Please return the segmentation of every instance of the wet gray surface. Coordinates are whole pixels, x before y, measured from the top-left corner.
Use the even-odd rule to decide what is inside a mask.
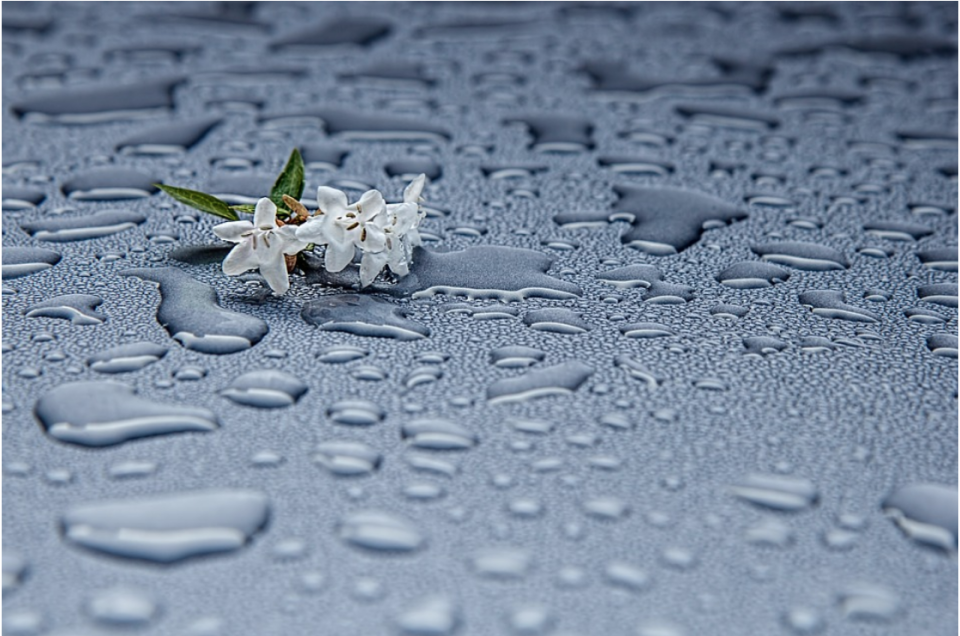
[[[3,3],[3,634],[460,634],[699,635],[811,634],[944,636],[957,633],[957,12],[955,3],[671,4]],[[357,191],[374,186],[397,201],[409,177],[427,172],[425,242],[408,277],[358,292],[356,267],[329,276],[311,258],[280,299],[254,273],[227,279],[218,268],[226,251],[211,234],[215,220],[156,193],[155,181],[213,192],[236,204],[263,196],[294,145],[305,151],[308,204],[320,184]]]

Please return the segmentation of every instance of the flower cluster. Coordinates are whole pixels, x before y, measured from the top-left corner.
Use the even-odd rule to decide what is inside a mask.
[[[370,285],[386,266],[397,276],[405,276],[409,271],[413,249],[421,244],[418,226],[424,215],[420,203],[426,175],[420,175],[407,186],[401,203],[387,204],[379,190],[369,190],[356,202],[349,205],[346,193],[323,185],[317,189],[317,212],[311,216],[299,201],[283,199],[297,214],[285,223],[277,220],[277,206],[266,196],[258,201],[253,222],[242,220],[227,222],[214,227],[214,233],[220,238],[237,244],[226,257],[222,267],[225,274],[235,276],[252,269],[258,269],[275,294],[284,294],[289,287],[285,255],[296,255],[311,245],[325,247],[324,268],[331,272],[340,272],[354,261],[358,249],[361,253],[360,272],[361,288]]]
[[[304,164],[298,149],[294,149],[267,197],[261,198],[256,205],[231,205],[210,194],[163,184],[157,186],[178,201],[202,211],[229,220],[213,228],[215,236],[237,245],[228,254],[221,267],[226,275],[235,276],[250,270],[258,270],[275,294],[284,294],[290,287],[288,275],[295,267],[297,255],[306,250],[324,247],[324,267],[331,272],[340,272],[352,263],[360,251],[360,286],[369,286],[385,268],[401,278],[409,272],[414,248],[421,244],[418,227],[424,216],[421,195],[427,178],[422,173],[405,188],[402,202],[388,205],[378,190],[367,191],[352,205],[344,192],[323,185],[317,191],[318,209],[312,215],[299,200],[304,187]],[[252,213],[253,221],[241,220],[238,213]]]

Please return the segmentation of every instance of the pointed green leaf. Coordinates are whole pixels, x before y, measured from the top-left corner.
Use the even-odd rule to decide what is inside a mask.
[[[278,207],[285,207],[282,198],[284,194],[299,200],[303,192],[305,167],[299,149],[294,147],[283,170],[277,178],[271,189],[270,198]]]
[[[227,203],[211,195],[201,192],[157,183],[156,186],[179,202],[206,213],[233,221],[238,220],[238,215]]]
[[[230,206],[231,209],[237,212],[252,214],[255,213],[256,206],[251,204],[241,204],[239,205],[234,205]]]

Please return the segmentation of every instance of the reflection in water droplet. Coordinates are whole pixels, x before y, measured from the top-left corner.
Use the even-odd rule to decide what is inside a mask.
[[[239,549],[266,523],[269,513],[268,500],[262,493],[245,490],[207,490],[145,497],[138,499],[117,500],[77,505],[68,510],[62,517],[64,536],[69,541],[89,549],[119,557],[169,563],[196,556]]]
[[[751,474],[732,488],[733,495],[759,506],[781,511],[799,511],[810,507],[817,501],[818,493],[814,484],[805,478],[778,475],[758,474]]]

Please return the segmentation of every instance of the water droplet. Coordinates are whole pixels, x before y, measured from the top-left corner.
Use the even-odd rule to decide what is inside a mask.
[[[173,90],[180,80],[157,80],[143,83],[111,87],[72,88],[31,97],[14,105],[13,112],[22,119],[44,123],[73,124],[93,124],[149,117],[168,111],[173,108]]]
[[[783,617],[783,623],[793,633],[799,635],[807,635],[820,633],[825,629],[826,624],[820,613],[810,608],[804,607],[794,607],[787,611]]]
[[[490,359],[491,363],[498,367],[505,368],[525,368],[543,360],[546,354],[541,350],[530,347],[515,345],[513,346],[506,346],[495,349],[490,352]]]
[[[632,216],[631,228],[621,236],[622,243],[646,252],[660,256],[677,253],[689,247],[698,241],[706,224],[722,224],[744,219],[747,215],[735,206],[708,195],[692,191],[667,188],[649,188],[630,186],[616,186],[615,190],[620,198],[615,207],[616,214]]]
[[[30,306],[25,311],[25,315],[30,318],[45,317],[69,320],[73,325],[98,325],[104,323],[107,318],[104,314],[99,313],[94,309],[104,302],[100,297],[87,294],[70,294],[52,298]]]
[[[10,593],[16,590],[22,583],[28,571],[28,564],[25,558],[19,553],[5,548],[2,555],[2,565],[3,577],[2,590],[5,597]]]
[[[527,604],[511,609],[507,620],[511,629],[516,636],[538,636],[549,633],[553,626],[555,621],[546,606],[538,604]]]
[[[839,598],[844,619],[860,621],[874,621],[884,623],[890,622],[900,614],[901,608],[901,601],[895,593],[887,588],[872,584],[858,583],[847,587],[839,594]]]
[[[720,283],[736,289],[756,289],[770,287],[777,283],[786,281],[789,277],[789,273],[784,269],[772,264],[762,262],[744,261],[727,268],[720,273],[717,278]]]
[[[882,506],[886,515],[892,519],[909,538],[920,543],[940,548],[948,552],[954,552],[957,547],[958,512],[956,487],[930,483],[921,483],[902,487],[885,499]]]
[[[568,309],[562,308],[545,308],[547,309],[532,310],[525,315],[523,320],[525,324],[537,330],[565,334],[580,334],[592,330],[591,326],[583,320],[579,314]]]
[[[409,552],[418,549],[424,545],[426,540],[422,533],[410,522],[403,518],[377,510],[351,512],[343,518],[339,525],[339,535],[342,540],[355,546],[378,552]]]
[[[219,118],[202,118],[176,122],[153,127],[126,137],[116,145],[117,150],[123,154],[154,156],[159,156],[183,153],[189,150],[203,139],[211,129],[221,121]]]
[[[422,366],[415,369],[405,376],[403,383],[406,388],[411,389],[420,385],[435,382],[442,377],[442,371],[434,366]]]
[[[769,243],[753,246],[752,250],[760,256],[762,260],[810,271],[819,271],[842,270],[849,267],[849,263],[841,252],[826,245],[800,242],[781,242],[777,243]]]
[[[874,323],[879,321],[879,316],[866,310],[844,303],[844,292],[829,290],[817,290],[801,293],[799,299],[801,304],[810,308],[813,313],[821,316],[849,321]]]
[[[406,341],[424,338],[430,335],[430,331],[424,324],[405,318],[406,311],[402,308],[376,297],[351,294],[345,294],[334,296],[326,296],[308,303],[304,307],[301,314],[305,321],[325,331],[341,331],[357,335],[398,339]]]
[[[487,390],[487,399],[492,404],[498,404],[514,402],[522,402],[537,398],[556,395],[571,395],[594,373],[593,368],[582,362],[574,360],[557,365],[528,372],[522,376],[502,379],[491,384]]]
[[[604,569],[604,574],[606,582],[612,586],[634,592],[641,592],[648,588],[650,584],[650,578],[645,571],[631,564],[620,561],[614,561],[607,564]]]
[[[226,310],[219,306],[216,292],[213,287],[198,281],[176,268],[164,267],[152,269],[142,268],[123,271],[121,275],[136,277],[159,284],[160,303],[157,309],[157,320],[173,338],[186,348],[210,354],[230,354],[247,349],[260,341],[268,331],[267,323],[257,317]]]
[[[86,612],[96,621],[110,627],[143,627],[152,621],[158,613],[157,603],[147,594],[143,591],[127,587],[115,587],[97,592],[89,599],[86,605]]]
[[[108,475],[113,479],[127,479],[148,477],[154,475],[158,468],[157,462],[148,461],[128,460],[113,465],[108,468]]]
[[[628,505],[621,499],[614,497],[599,497],[586,500],[582,506],[586,514],[594,518],[607,521],[616,521],[621,520],[629,514],[630,510]]]
[[[761,520],[746,531],[745,538],[748,543],[759,546],[768,547],[786,548],[793,544],[795,538],[792,528],[783,520],[771,518]]]
[[[318,353],[317,357],[320,362],[331,364],[342,364],[363,358],[369,354],[367,350],[357,347],[346,345],[336,345],[327,348]]]
[[[49,269],[59,263],[62,256],[56,252],[40,248],[28,247],[4,246],[2,253],[2,276],[4,280],[22,277]]]
[[[312,461],[336,476],[366,476],[375,472],[379,467],[382,460],[381,454],[371,447],[361,442],[345,441],[328,441],[317,446],[311,457]]]
[[[43,395],[37,402],[35,413],[48,435],[62,442],[94,447],[118,444],[141,437],[182,432],[208,432],[218,428],[217,418],[213,413],[205,409],[168,405],[136,396],[133,388],[125,384],[113,382],[77,382],[63,384]]]
[[[440,419],[420,419],[404,424],[402,428],[402,436],[413,447],[428,450],[467,450],[477,444],[477,435],[463,426],[448,420]]]
[[[427,596],[412,603],[396,618],[396,626],[404,636],[450,636],[456,631],[461,622],[460,611],[454,602],[444,596]]]
[[[499,580],[515,580],[525,578],[532,566],[532,558],[528,551],[520,548],[505,547],[483,549],[475,552],[470,560],[471,566],[475,574],[483,578]]]
[[[383,420],[386,414],[380,407],[368,401],[362,400],[343,400],[333,403],[327,410],[327,416],[336,423],[351,426],[370,426],[378,423]]]
[[[759,506],[781,511],[799,511],[810,507],[817,501],[818,495],[815,485],[810,481],[804,478],[780,475],[752,474],[733,487],[732,491],[734,495],[744,500]]]
[[[269,511],[267,498],[262,493],[244,490],[209,490],[158,495],[136,499],[105,501],[74,506],[65,513],[62,519],[64,535],[68,541],[94,551],[125,558],[138,559],[161,563],[170,563],[196,556],[239,549],[266,523]]]
[[[139,370],[163,358],[168,350],[164,347],[145,341],[141,341],[130,344],[115,346],[90,356],[86,361],[93,371],[110,374],[131,372]]]
[[[917,291],[918,296],[922,301],[938,304],[943,306],[956,308],[958,305],[958,287],[957,283],[940,283],[920,286]]]
[[[246,373],[235,379],[228,388],[224,389],[220,394],[232,401],[239,404],[261,408],[280,408],[294,405],[307,391],[307,385],[294,375],[276,370],[259,370]]]

